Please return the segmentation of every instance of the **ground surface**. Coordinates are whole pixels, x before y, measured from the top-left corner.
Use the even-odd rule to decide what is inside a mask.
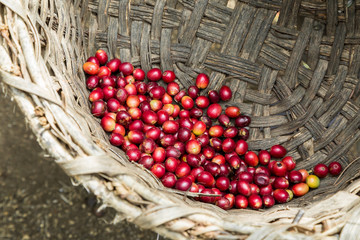
[[[104,216],[100,217],[93,213],[96,208],[96,200],[81,187],[74,187],[65,173],[54,163],[53,159],[46,157],[46,153],[42,151],[30,129],[27,129],[23,115],[17,107],[15,103],[4,97],[0,90],[0,240],[51,239],[128,239],[157,239],[157,234],[149,231],[142,231],[132,224],[125,222],[115,225],[107,224],[104,220],[111,220],[112,213],[111,209],[106,211]]]

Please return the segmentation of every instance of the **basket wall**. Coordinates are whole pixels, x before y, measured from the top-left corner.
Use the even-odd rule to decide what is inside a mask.
[[[359,215],[359,162],[356,154],[349,153],[349,149],[360,138],[359,92],[360,46],[360,1],[280,1],[168,0],[131,1],[127,0],[19,1],[0,0],[2,41],[0,70],[2,86],[9,86],[10,91],[26,115],[42,146],[51,152],[61,167],[76,181],[99,196],[104,203],[116,209],[120,216],[144,228],[151,229],[171,238],[177,239],[191,237],[242,238],[250,235],[250,239],[276,238],[283,232],[290,238],[303,237],[303,233],[323,237],[341,232],[343,239],[359,228],[348,225]],[[231,104],[239,106],[242,112],[252,116],[249,146],[252,150],[267,149],[276,144],[283,144],[296,159],[299,168],[310,169],[318,163],[329,163],[336,160],[347,166],[341,177],[324,179],[320,188],[288,204],[262,211],[221,211],[217,207],[195,202],[174,191],[165,188],[140,166],[129,163],[122,151],[110,145],[97,120],[90,115],[82,63],[99,48],[106,50],[110,55],[132,63],[146,71],[154,67],[175,71],[180,85],[184,88],[189,87],[198,73],[205,72],[210,75],[210,88],[218,89],[223,84],[229,85],[234,92]],[[306,212],[297,226],[290,224],[300,209]]]

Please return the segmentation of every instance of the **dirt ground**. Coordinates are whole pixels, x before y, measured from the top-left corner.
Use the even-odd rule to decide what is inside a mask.
[[[157,234],[150,231],[143,231],[132,224],[125,222],[115,225],[105,223],[112,219],[113,212],[109,208],[104,212],[96,213],[97,205],[96,200],[81,187],[74,187],[67,176],[39,146],[31,130],[27,129],[23,115],[14,102],[4,96],[0,90],[0,222],[0,240],[53,239],[133,239],[157,239]]]

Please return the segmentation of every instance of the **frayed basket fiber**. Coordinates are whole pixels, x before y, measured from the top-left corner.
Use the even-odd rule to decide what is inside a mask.
[[[104,204],[115,209],[118,215],[116,219],[125,219],[145,229],[150,229],[172,239],[196,239],[200,238],[235,239],[354,239],[359,237],[360,225],[360,160],[353,150],[360,136],[359,76],[360,62],[360,0],[352,0],[168,0],[0,0],[0,82],[3,90],[11,94],[24,113],[41,146],[49,152],[72,179],[100,198]],[[275,144],[282,144],[296,160],[298,168],[310,169],[318,163],[341,162],[345,170],[338,178],[333,177],[322,180],[321,186],[302,197],[266,210],[236,210],[224,211],[215,206],[198,202],[183,194],[164,188],[161,183],[139,165],[130,163],[120,149],[110,145],[107,136],[99,124],[99,120],[91,115],[82,63],[98,49],[107,50],[110,58],[117,57],[147,71],[153,67],[174,71],[182,88],[190,87],[198,73],[205,72],[210,76],[210,89],[217,89],[223,84],[230,86],[234,93],[232,103],[252,117],[249,144],[251,150],[268,149]]]

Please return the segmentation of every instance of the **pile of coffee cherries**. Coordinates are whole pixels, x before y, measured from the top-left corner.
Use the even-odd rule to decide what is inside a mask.
[[[340,174],[342,167],[337,161],[328,166],[321,164],[314,167],[312,176],[306,169],[295,170],[296,164],[292,156],[286,156],[287,152],[282,145],[273,145],[270,150],[248,151],[248,143],[250,117],[242,114],[237,106],[224,107],[218,103],[229,101],[232,97],[232,90],[224,84],[219,91],[206,89],[209,83],[209,77],[202,73],[198,74],[193,85],[186,90],[181,90],[179,84],[175,82],[176,77],[173,71],[168,70],[163,72],[156,67],[146,73],[140,68],[135,69],[130,62],[122,62],[116,58],[109,60],[106,51],[98,50],[95,56],[90,57],[82,66],[87,75],[86,86],[90,90],[89,99],[92,104],[91,113],[101,119],[101,126],[109,135],[109,141],[113,145],[121,148],[132,162],[136,162],[148,169],[167,187],[202,194],[196,200],[215,204],[224,209],[251,207],[255,209],[272,206],[276,203],[285,203],[291,200],[293,196],[300,197],[307,193],[310,188],[317,188],[320,182],[319,178],[325,177],[329,171],[333,175]]]

